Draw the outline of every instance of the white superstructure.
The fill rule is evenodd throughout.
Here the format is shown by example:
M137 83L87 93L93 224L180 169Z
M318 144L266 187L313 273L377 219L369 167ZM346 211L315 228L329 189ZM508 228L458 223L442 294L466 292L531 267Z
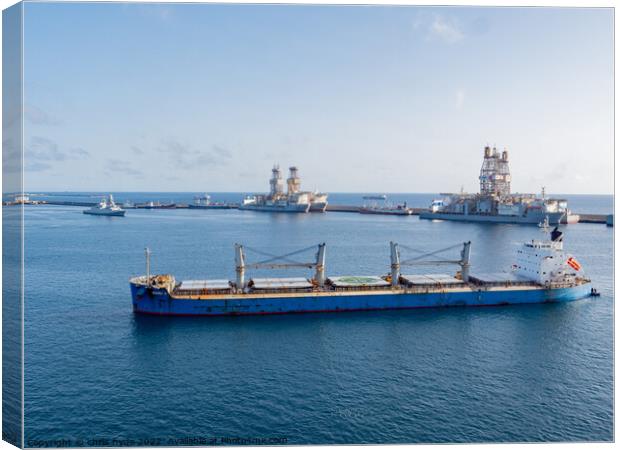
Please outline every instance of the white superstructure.
M551 234L551 240L534 240L524 243L521 248L517 251L517 261L514 266L515 272L518 276L534 281L542 285L573 283L581 267L574 257L565 253L563 250L562 233L558 231L556 227Z
M196 206L209 206L211 203L211 196L206 193L203 195L194 197L194 203L192 203Z

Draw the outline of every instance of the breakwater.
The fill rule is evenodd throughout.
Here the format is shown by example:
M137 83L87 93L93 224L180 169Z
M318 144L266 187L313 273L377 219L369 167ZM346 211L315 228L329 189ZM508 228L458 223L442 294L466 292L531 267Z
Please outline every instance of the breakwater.
M346 212L359 213L362 208L361 206L345 205L336 205L328 204L326 210L333 212ZM423 211L427 210L424 208L407 208L411 210L411 215L419 215Z
M580 217L579 222L582 223L600 223L604 224L608 223L608 215L600 214L579 214Z
M136 204L129 207L122 206L126 209L189 209L190 205L186 203L166 204L153 204L146 203L142 204ZM48 200L38 202L37 204L64 206L91 207L99 203L96 202L89 202ZM604 214L583 214L577 213L580 217L579 223L586 223L609 224L608 215ZM361 206L351 205L328 204L326 211L331 212L360 213ZM215 205L211 208L208 207L199 209L236 209L240 205L232 203L223 208L221 204ZM410 208L413 215L419 215L422 211L428 211L424 208Z

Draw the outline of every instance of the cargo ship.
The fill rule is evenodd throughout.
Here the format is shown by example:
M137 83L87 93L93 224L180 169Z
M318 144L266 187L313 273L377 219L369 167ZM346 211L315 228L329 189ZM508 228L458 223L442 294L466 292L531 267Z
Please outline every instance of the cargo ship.
M177 206L176 203L163 203L163 204L158 201L157 202L151 201L147 201L149 202L142 203L138 203L134 205L134 208L139 209L176 209Z
M388 195L382 194L378 195L366 195L362 197L365 200L386 200Z
M503 305L570 301L597 295L589 280L581 274L581 264L572 256L563 252L562 233L555 228L548 239L526 241L518 250L515 262L508 272L500 273L478 273L470 271L470 241L441 251L461 248L459 259L436 260L439 251L401 260L401 248L416 251L405 246L390 242L390 272L382 276L326 276L326 245L320 244L314 260L307 262L290 262L290 257L297 252L255 263L247 263L243 245L235 245L236 279L231 281L225 279L176 281L174 275L150 275L150 250L146 248L146 275L130 278L133 312L142 314L184 316L217 316L404 309L434 307ZM314 269L314 276L310 278L246 278L246 270L253 268L283 268L302 267ZM402 267L429 265L452 264L458 266L456 273L401 274ZM423 256L435 258L431 261L425 260Z
M210 195L205 193L204 195L195 196L193 202L188 205L188 208L193 209L231 209L238 208L238 204L219 202L215 202L211 201Z
M30 194L24 193L19 193L14 195L12 200L3 201L3 205L7 206L20 205L34 205L43 204L46 202L42 200L33 200L30 198Z
M386 197L383 204L377 204L376 202L372 202L368 205L364 205L358 210L362 214L372 214L391 215L408 216L413 214L413 209L407 206L406 201L402 204L397 204L395 205L387 202L387 197Z
M541 195L511 193L511 177L509 167L508 151L499 152L496 148L485 146L484 151L484 157L479 177L480 189L479 194L468 194L463 192L456 194L443 194L443 199L434 199L428 210L420 213L420 219L432 219L475 222L508 223L521 224L539 224L546 221L553 225L562 223L571 224L579 222L579 216L571 212L565 199L547 197L543 187Z
M260 194L246 195L238 209L249 210L271 212L287 212L296 213L319 212L325 212L328 202L328 194L317 192L301 191L301 182L298 172L298 168L294 166L289 168L289 177L287 180L287 193L284 192L284 182L281 171L277 164L272 169L272 176L270 180L270 190L269 194Z

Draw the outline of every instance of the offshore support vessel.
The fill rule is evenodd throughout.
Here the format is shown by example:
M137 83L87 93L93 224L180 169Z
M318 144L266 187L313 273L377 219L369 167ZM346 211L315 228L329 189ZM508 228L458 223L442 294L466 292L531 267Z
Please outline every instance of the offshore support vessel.
M236 280L193 280L177 282L173 275L150 275L150 251L146 248L146 275L130 278L130 285L134 312L157 315L194 315L215 316L402 309L429 307L499 305L569 301L597 295L587 278L580 275L581 267L577 260L563 251L562 234L555 228L550 239L526 241L518 251L516 261L509 273L471 273L469 259L471 242L463 243L459 260L425 261L419 256L401 261L399 244L391 243L391 272L384 276L325 276L325 244L319 244L315 262L289 263L296 252L253 264L247 264L243 246L236 245ZM315 269L313 278L253 278L246 280L245 273L247 268L281 268L286 267L306 267ZM435 264L456 264L461 269L455 274L401 274L401 267L430 263ZM285 264L276 264L278 258L289 262ZM434 257L442 251L426 254Z
M287 192L284 194L284 182L281 171L277 164L272 169L272 176L270 180L270 191L268 195L258 194L245 196L242 203L238 208L242 210L248 210L272 212L294 212L298 213L315 212L325 212L328 203L327 199L328 195L324 193L305 191L301 191L301 181L298 175L298 168L294 166L289 168L289 177L287 180Z
M575 223L579 222L579 216L571 213L565 199L550 198L546 197L544 187L541 195L511 193L511 177L509 168L508 151L504 150L501 154L497 149L486 146L484 150L484 157L479 177L480 185L480 194L467 194L462 192L458 194L443 194L444 198L439 200L433 200L429 210L420 214L420 219L434 219L458 221L527 224L541 224L545 221L553 225L561 223Z

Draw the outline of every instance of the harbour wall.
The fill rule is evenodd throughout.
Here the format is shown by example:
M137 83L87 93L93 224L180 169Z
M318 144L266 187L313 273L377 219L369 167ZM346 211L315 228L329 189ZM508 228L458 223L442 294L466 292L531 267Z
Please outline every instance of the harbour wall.
M607 224L613 227L613 219L608 219L609 215L601 214L587 214L575 213L580 216L579 223L588 223ZM85 202L63 201L44 201L37 204L55 205L62 206L91 207L99 203L96 202ZM328 204L326 211L333 212L360 213L361 206L347 205L340 205ZM137 205L127 209L189 209L189 204L176 204L172 207L167 205L155 206ZM418 215L428 210L424 208L411 208L413 215ZM231 209L238 208L238 205L231 205Z

